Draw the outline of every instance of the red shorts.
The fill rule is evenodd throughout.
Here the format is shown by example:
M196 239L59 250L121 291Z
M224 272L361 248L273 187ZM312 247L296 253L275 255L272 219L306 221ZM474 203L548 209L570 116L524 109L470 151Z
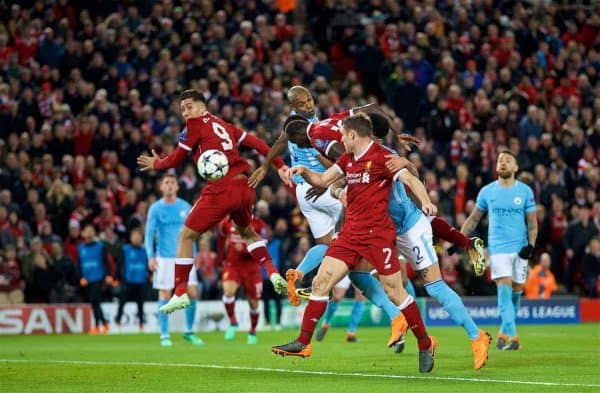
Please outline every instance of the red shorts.
M227 261L224 265L222 281L233 281L244 287L247 297L253 299L260 299L262 294L262 287L263 283L261 270L259 265L252 261L233 263Z
M229 214L237 226L245 227L249 226L251 222L253 209L255 198L255 190L247 185L247 177L239 177L241 178L233 179L224 184L209 184L204 187L198 199L191 209L185 222L185 226L199 233L203 233L217 225L219 222Z
M369 262L377 271L380 275L390 275L400 271L400 266L397 256L396 243L396 234L394 229L379 229L370 234L365 234L357 235L342 231L331 243L325 255L343 261L351 271L363 258Z

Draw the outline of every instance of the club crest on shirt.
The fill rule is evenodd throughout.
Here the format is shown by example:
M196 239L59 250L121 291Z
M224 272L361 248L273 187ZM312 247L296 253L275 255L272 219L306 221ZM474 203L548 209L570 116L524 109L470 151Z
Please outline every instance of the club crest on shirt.
M514 198L514 201L513 201L515 205L520 205L522 201L522 199L521 198L517 196L517 197Z
M179 214L181 218L185 218L187 214L188 213L184 210L180 210L180 214Z
M321 139L316 139L315 142L314 141L316 147L320 149L325 149L325 148L327 144L325 140Z
M179 140L184 142L187 141L187 127L183 127L185 128L180 132L179 136Z
M365 171L368 172L370 171L372 165L372 161L369 160L369 162L368 160L365 166Z

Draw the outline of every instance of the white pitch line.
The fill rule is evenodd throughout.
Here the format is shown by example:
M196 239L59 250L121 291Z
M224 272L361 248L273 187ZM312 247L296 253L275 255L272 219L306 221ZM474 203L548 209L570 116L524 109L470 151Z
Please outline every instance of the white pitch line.
M0 359L0 362L9 363L34 363L57 364L86 365L129 366L165 367L175 367L209 369L237 370L246 371L259 371L277 373L286 373L310 375L373 378L419 380L454 381L469 382L492 383L546 386L571 387L588 387L593 388L600 387L600 384L587 384L533 381L507 380L476 378L435 376L431 375L427 376L399 375L343 372L319 371L288 369L256 367L235 366L207 364L179 363L136 362L96 361L60 360L7 359Z

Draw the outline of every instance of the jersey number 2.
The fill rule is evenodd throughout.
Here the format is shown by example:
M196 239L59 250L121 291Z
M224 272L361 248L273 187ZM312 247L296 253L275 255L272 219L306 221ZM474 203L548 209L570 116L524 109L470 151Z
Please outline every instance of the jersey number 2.
M222 141L221 145L224 151L232 150L233 148L233 144L231 139L227 131L224 127L217 123L213 122L212 125L213 131Z
M392 254L392 250L389 248L383 248L382 250L385 255L386 253L386 257L384 263L384 269L388 269L391 268L391 264L390 261Z

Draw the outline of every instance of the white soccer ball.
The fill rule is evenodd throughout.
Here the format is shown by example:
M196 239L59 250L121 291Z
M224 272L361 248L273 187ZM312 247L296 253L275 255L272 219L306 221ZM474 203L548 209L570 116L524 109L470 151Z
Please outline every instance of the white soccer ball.
M221 179L227 174L229 167L228 159L224 153L218 150L211 149L203 152L198 159L197 164L197 170L201 177L208 181L215 181Z

